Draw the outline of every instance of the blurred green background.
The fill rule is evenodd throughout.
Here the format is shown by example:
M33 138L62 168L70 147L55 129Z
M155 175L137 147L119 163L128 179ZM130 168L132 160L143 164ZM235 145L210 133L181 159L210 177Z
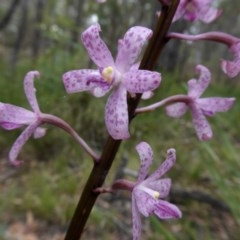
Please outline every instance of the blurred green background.
M166 116L162 108L155 112L141 115L134 119L130 128L132 139L123 143L105 185L109 186L117 176L134 179L139 166L139 159L134 146L142 140L149 142L155 153L154 169L163 161L168 148L173 147L177 149L177 163L168 174L174 182L169 200L177 204L183 212L183 219L176 221L161 221L154 217L143 221L142 239L159 239L164 240L181 239L185 240L189 239L228 239L239 240L240 210L239 206L240 198L240 163L239 159L240 145L239 76L229 80L220 69L220 58L232 58L225 46L209 42L188 43L174 40L169 42L160 58L156 69L162 73L162 84L151 99L142 101L140 106L145 106L173 94L187 93L186 82L195 75L194 69L196 64L203 64L212 71L212 81L204 96L213 96L236 97L236 104L228 113L220 113L209 120L214 131L214 138L207 142L199 142L193 129L190 113L177 120ZM90 145L100 153L107 136L104 123L104 108L107 97L97 99L86 93L67 95L62 84L61 76L64 72L72 69L89 68L95 67L89 58L79 39L80 33L92 23L98 21L102 28L102 36L115 56L117 48L117 40L122 37L128 28L135 25L153 27L156 20L156 11L161 9L158 1L132 0L110 0L103 4L99 4L94 1L78 0L14 0L0 2L0 101L29 108L23 89L23 78L29 70L39 70L42 77L35 82L39 104L43 112L54 114L69 122ZM16 169L9 164L7 158L9 149L22 130L8 131L0 130L0 239L63 239L66 230L92 165L91 160L66 133L58 129L49 126L45 138L28 141L22 150L20 156L25 161L21 168ZM127 193L121 192L113 196L107 194L100 196L88 222L83 239L131 239L131 196ZM185 32L194 34L214 30L224 31L240 37L240 17L239 13L240 2L236 0L232 1L214 1L215 6L224 10L222 16L211 24L207 25L197 22L193 24L181 20L171 26L172 31Z

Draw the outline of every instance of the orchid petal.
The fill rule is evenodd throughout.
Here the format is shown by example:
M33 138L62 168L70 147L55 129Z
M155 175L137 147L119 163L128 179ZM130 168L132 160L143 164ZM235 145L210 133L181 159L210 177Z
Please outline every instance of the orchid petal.
M235 100L235 98L228 98L216 97L212 97L210 98L206 98L198 99L197 102L198 105L201 109L205 115L212 116L217 112L224 112L229 110L232 106Z
M141 97L141 99L145 100L150 98L155 94L151 91L146 91L145 93L144 91Z
M174 164L176 160L176 150L172 148L167 150L167 155L166 159L154 173L150 175L147 179L148 182L153 181L159 178L167 172Z
M196 12L194 11L186 11L184 14L184 19L188 21L193 22L196 20L197 20Z
M117 89L116 88L109 97L105 108L105 120L107 129L109 133L113 138L114 139L125 139L129 138L129 134L128 127L129 123L128 116L127 97L127 93L125 89L120 85Z
M12 146L12 147L9 153L9 159L12 164L16 166L17 166L22 162L18 160L17 161L17 157L19 153L23 146L30 137L34 132L40 124L40 122L39 121L35 121L26 128L17 139Z
M139 240L140 238L142 225L141 222L140 214L137 208L136 201L134 196L132 193L132 223L133 227L132 225L133 240Z
M91 94L94 96L99 98L100 97L104 96L110 89L111 88L109 84L105 85L100 86L102 87L96 87L90 90Z
M235 77L239 74L240 70L240 60L236 61L221 60L221 66L222 70L228 77L233 78Z
M136 149L139 155L141 162L140 168L138 174L138 182L144 180L146 177L148 173L149 168L152 163L153 159L153 153L151 148L149 144L145 142L140 142L136 147Z
M147 91L151 91L155 89L159 86L161 80L161 76L160 73L156 72L149 71L145 70L139 70L135 71L129 71L123 75L123 83L126 88L129 92L136 93L142 93Z
M224 73L228 75L228 76L232 78L238 75L240 71L240 41L238 41L231 45L231 47L229 49L230 51L233 55L233 61L222 60L221 63L221 67Z
M187 109L187 105L184 103L178 102L180 103L175 103L170 105L165 108L166 112L167 115L171 117L178 118L185 114L185 113Z
M223 10L220 10L210 7L211 2L204 3L199 1L199 3L197 7L196 5L195 15L196 13L196 18L199 19L205 23L209 23L213 21L219 17L221 15L222 11Z
M103 79L98 70L82 69L84 70L74 70L67 72L63 74L63 81L65 88L68 93L73 93L80 92L88 90L92 92L94 96L100 97L101 96L105 95L105 93L109 91L110 87L110 86L105 79Z
M160 200L159 199L155 205L154 211L154 215L155 214L161 219L179 218L181 218L182 214L178 207L177 207L173 204L170 203L166 201Z
M34 138L37 139L41 138L41 137L45 136L46 132L46 128L38 127L37 127L34 132L33 135Z
M133 190L133 193L132 193L135 198L139 200L138 201L136 200L137 207L139 211L143 216L147 217L152 214L154 210L155 204L157 200L147 193L143 192L145 191L138 190L137 188Z
M81 38L84 45L87 50L90 57L95 64L99 67L104 68L110 66L114 66L114 62L111 53L106 45L102 39L100 38L99 33L101 30L100 25L97 23L92 25L82 33Z
M5 104L0 102L0 126L4 128L5 129L10 130L22 127L24 125L26 125L32 123L32 121L36 120L36 114L24 108L9 104Z
M24 88L26 96L30 105L35 113L40 113L40 111L38 103L36 97L36 90L34 86L34 79L35 77L39 78L40 77L40 73L37 71L31 71L27 73L24 79Z
M138 62L136 63L135 63L130 67L129 71L134 71L139 70L140 64L142 62Z
M118 53L116 59L116 67L117 67L119 71L124 72L128 71L130 68L136 61L143 47L143 46L151 36L153 31L149 29L144 27L137 26L129 29L124 36L124 38L119 40L118 45Z
M190 107L192 115L193 121L194 126L199 139L202 140L207 140L211 138L212 138L212 132L211 128L202 111L196 104L192 104Z
M206 23L210 23L218 17L219 17L222 11L213 8L209 5L213 2L209 1L197 0L190 0L192 1L186 0L180 0L177 10L173 19L173 22L177 20L183 16L185 20L191 21L200 20Z
M186 0L180 0L177 10L174 16L173 21L174 22L181 18L184 14L186 10L186 8L188 1Z
M146 179L145 183L147 187L156 191L160 194L159 198L164 198L168 196L169 194L169 193L171 186L171 180L170 178L166 178L164 179L160 179L153 181L148 181L148 179Z
M205 67L202 65L197 65L196 68L196 73L197 71L200 75L198 80L194 79L188 81L188 95L192 97L196 98L200 97L205 90L209 84L211 79L211 74L209 70Z

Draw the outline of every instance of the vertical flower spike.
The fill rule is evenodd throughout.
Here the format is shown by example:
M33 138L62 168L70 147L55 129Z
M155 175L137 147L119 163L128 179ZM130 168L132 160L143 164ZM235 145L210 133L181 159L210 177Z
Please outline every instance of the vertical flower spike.
M158 218L162 219L177 218L181 218L181 211L174 205L168 202L160 199L167 197L169 193L171 185L171 179L166 178L164 179L159 179L172 167L176 160L176 154L174 149L169 149L167 153L167 158L155 172L146 178L149 168L152 163L153 159L153 155L151 147L145 142L140 142L136 148L140 157L141 163L141 167L140 165L138 180L134 187L132 191L132 212L133 234L133 240L140 240L141 228L141 222L140 213L146 217L155 214Z
M174 17L173 22L183 17L185 20L192 21L200 20L205 23L209 23L213 21L220 16L220 15L222 11L220 10L215 9L211 7L212 1L213 0L180 0L180 2Z
M118 45L118 52L115 63L109 50L99 34L101 30L99 24L95 24L86 29L82 34L82 41L91 59L97 65L98 70L83 69L66 72L63 76L63 81L65 88L68 93L72 93L84 91L90 91L94 96L99 97L104 96L111 88L113 90L107 102L105 109L105 121L108 132L115 139L127 139L130 135L128 129L129 121L128 117L127 92L134 93L148 93L155 89L159 86L161 79L160 73L143 70L138 70L135 66L143 46L152 35L152 31L148 28L136 26L129 29L126 33L123 39L120 39Z
M217 112L224 112L229 110L232 106L236 98L223 98L219 97L201 98L200 97L209 85L211 78L211 74L209 70L205 67L201 65L197 65L196 72L200 73L200 76L198 80L192 79L188 81L188 88L189 104L183 103L175 103L166 107L166 111L167 115L176 118L182 116L186 111L188 107L192 114L193 122L197 135L200 140L209 140L212 136L212 131L210 126L205 117L205 116L213 116Z
M16 159L21 149L26 142L32 135L36 138L41 137L45 135L45 129L39 127L41 124L41 114L36 98L34 84L34 78L40 76L39 71L31 71L25 76L24 83L24 88L26 96L33 110L33 112L23 108L13 105L5 103L0 103L0 126L7 130L11 130L22 127L26 125L28 126L17 139L13 145L9 153L9 160L13 165L17 166L22 162Z

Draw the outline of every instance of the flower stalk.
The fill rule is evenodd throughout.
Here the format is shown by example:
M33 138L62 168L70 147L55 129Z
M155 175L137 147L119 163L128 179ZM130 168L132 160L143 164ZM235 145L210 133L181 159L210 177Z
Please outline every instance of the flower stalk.
M180 95L176 95L168 97L160 101L145 107L137 108L135 112L135 114L138 114L148 112L154 111L155 109L166 106L170 104L172 104L178 102L188 103L192 100L186 95L182 95L178 94Z
M212 41L224 44L228 47L230 47L235 43L239 42L239 38L233 36L233 35L222 32L214 31L210 32L208 32L195 35L193 35L181 33L172 32L168 33L167 38L170 39L178 39L190 41L198 41L203 40L208 41Z
M111 167L121 143L121 140L115 140L109 135L101 156L99 162L95 162L92 170L85 186L83 190L82 194L71 221L64 240L76 240L80 239L85 227L85 225L93 207L100 193L93 190L102 186L104 182L109 170ZM157 24L144 55L140 65L139 69L149 70L153 70L155 66L159 56L165 44L166 39L165 38L170 26L180 0L173 0L169 6L163 6L161 15L158 20ZM128 102L129 122L134 116L134 114L141 97L141 94L136 94L135 98L128 97Z
M99 155L95 153L91 147L86 143L84 139L82 139L74 129L66 122L60 118L56 116L49 114L41 113L41 119L42 123L45 123L53 125L58 127L62 129L71 135L82 148L90 155L95 162L99 161Z

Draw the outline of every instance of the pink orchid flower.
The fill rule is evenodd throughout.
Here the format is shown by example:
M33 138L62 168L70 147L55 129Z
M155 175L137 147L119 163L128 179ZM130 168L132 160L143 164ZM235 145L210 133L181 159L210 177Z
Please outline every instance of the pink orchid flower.
M220 10L215 9L211 7L212 1L213 0L180 0L180 2L174 17L173 21L176 21L182 17L186 20L191 21L201 20L201 21L205 23L209 23L213 21L218 17L219 17L222 11Z
M129 122L127 100L127 92L134 94L137 93L143 93L151 91L155 89L159 86L161 79L161 75L158 73L145 70L138 70L135 64L143 46L152 35L152 31L148 28L136 26L129 29L126 33L123 39L120 39L118 45L118 53L115 61L106 45L99 35L100 27L98 24L94 24L82 33L82 41L87 50L90 57L97 66L98 70L85 69L69 71L63 75L63 81L65 88L68 93L72 93L84 91L90 91L94 96L99 97L103 96L112 88L112 92L108 99L105 109L105 121L108 132L115 139L127 139L130 135L128 129Z
M200 140L206 140L212 138L212 131L210 126L208 122L204 116L213 116L217 112L224 112L229 110L232 106L236 98L226 98L218 97L200 98L200 97L209 85L211 78L211 74L209 70L205 67L201 65L197 65L196 72L200 73L199 79L192 79L188 81L188 89L189 103L182 103L184 102L175 103L166 107L166 111L167 115L176 118L181 117L186 111L189 108L192 114L193 122L197 135Z
M151 147L145 142L140 142L136 147L137 150L140 157L141 163L137 182L133 189L132 194L132 211L133 233L133 240L140 240L141 228L141 221L140 214L146 217L148 217L154 213L158 218L163 219L177 218L181 218L182 214L178 207L161 199L168 196L170 190L171 184L171 179L168 178L160 179L174 164L176 160L176 154L174 149L169 149L167 153L167 158L154 173L147 177L148 172L149 168L153 161L153 153Z
M34 84L34 77L39 77L40 75L38 71L29 71L25 77L24 82L24 88L27 99L29 103L33 110L32 112L28 110L14 105L0 102L0 126L7 130L11 130L23 127L23 126L27 125L26 129L22 133L17 139L13 145L9 153L9 159L11 163L17 166L22 162L16 159L21 149L26 142L32 134L35 138L39 138L45 135L45 129L40 127L41 123L41 116L40 118L41 113L36 99Z

